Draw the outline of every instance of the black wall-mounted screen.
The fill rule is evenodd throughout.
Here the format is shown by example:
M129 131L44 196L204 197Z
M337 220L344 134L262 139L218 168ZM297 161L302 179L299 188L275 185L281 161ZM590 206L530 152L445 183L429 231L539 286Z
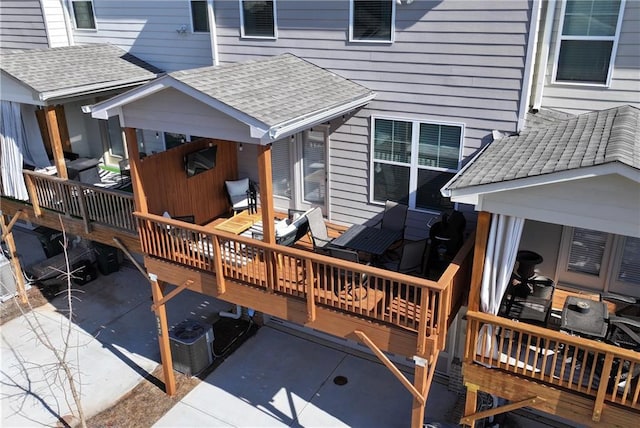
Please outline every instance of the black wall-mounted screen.
M196 151L185 155L185 167L188 178L206 171L215 167L216 161L217 146L214 146Z

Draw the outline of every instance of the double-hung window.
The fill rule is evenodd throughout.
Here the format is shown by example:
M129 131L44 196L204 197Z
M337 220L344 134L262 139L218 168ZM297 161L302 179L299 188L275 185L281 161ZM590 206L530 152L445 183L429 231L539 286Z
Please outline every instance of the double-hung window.
M269 1L258 1L240 0L241 30L242 37L265 38L277 38L276 13L276 9L275 0Z
M351 0L350 19L350 41L393 42L394 36L395 4L395 0Z
M562 248L558 263L558 276L560 281L593 289L599 291L607 291L640 297L640 238L614 235L603 232L579 228L565 228L563 233Z
M74 20L76 29L96 29L95 19L92 1L87 1L71 0L71 5L72 7Z
M611 77L624 6L625 0L567 0L563 5L563 18L558 32L559 38L556 52L555 73L554 78L556 83L564 83L608 85Z
M191 8L192 28L192 32L209 32L210 30L208 17L207 2L206 0L199 0L197 1L191 1L190 4Z
M451 201L441 195L440 190L453 176L459 168L463 136L463 125L459 124L422 122L373 117L372 137L372 172L371 176L372 202L383 202L390 200L406 204L410 207L430 211L441 211L453 208Z

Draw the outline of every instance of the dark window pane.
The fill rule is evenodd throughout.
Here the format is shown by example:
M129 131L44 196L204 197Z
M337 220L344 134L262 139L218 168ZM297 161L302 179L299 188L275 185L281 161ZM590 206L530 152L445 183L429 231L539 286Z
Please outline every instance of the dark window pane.
M76 28L81 29L96 29L92 5L92 1L74 1L72 3L75 20L76 24Z
M614 36L617 23L620 2L609 0L605 1L599 0L569 0L566 5L562 35L590 36Z
M244 36L269 37L275 37L274 26L274 6L273 1L243 1Z
M392 0L380 0L376 1L364 0L354 0L353 9L353 40L374 40L391 41L392 17Z
M416 195L416 207L419 208L440 211L453 209L454 206L450 199L442 196L439 190L455 175L452 173L446 173L423 169L418 169L418 185Z
M408 204L409 178L410 169L406 167L379 163L375 163L374 168L374 200L381 202L389 200Z
M195 32L209 32L209 26L207 8L207 1L191 1L191 6L193 30Z
M375 124L374 147L374 158L378 160L383 160L406 163L410 163L412 132L412 122L395 121L384 119L376 119Z
M167 150L182 144L186 142L186 136L183 134L164 132L166 148Z
M609 41L577 40L562 40L558 61L558 67L556 80L561 81L605 84L607 80L613 42Z
M112 155L117 156L124 157L124 145L122 137L122 132L118 116L113 116L108 119L107 124L108 137L110 150Z

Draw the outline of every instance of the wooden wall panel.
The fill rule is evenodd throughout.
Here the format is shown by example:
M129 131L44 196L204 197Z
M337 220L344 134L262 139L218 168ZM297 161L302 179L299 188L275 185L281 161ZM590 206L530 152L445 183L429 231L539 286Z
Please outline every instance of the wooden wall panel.
M141 171L142 185L146 194L149 212L160 215L165 211L169 212L172 216L181 216L194 215L196 223L203 224L229 211L229 205L224 188L224 180L237 179L237 145L233 142L219 140L203 139L195 142L184 144L166 151L141 159ZM205 148L210 144L218 145L215 168L191 177L187 177L184 165L184 155Z

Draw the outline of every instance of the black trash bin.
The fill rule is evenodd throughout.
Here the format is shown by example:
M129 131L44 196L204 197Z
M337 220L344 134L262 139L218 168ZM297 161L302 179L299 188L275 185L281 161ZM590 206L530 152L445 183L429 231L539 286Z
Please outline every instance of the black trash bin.
M120 250L114 247L105 244L94 242L93 244L96 255L96 260L98 269L102 275L108 275L119 270L119 267L121 259Z
M33 230L41 244L45 254L48 259L59 254L63 252L63 233L60 231L42 226L40 226Z
M84 259L74 263L71 267L72 283L79 286L84 285L96 279L97 275L95 267L90 260Z

